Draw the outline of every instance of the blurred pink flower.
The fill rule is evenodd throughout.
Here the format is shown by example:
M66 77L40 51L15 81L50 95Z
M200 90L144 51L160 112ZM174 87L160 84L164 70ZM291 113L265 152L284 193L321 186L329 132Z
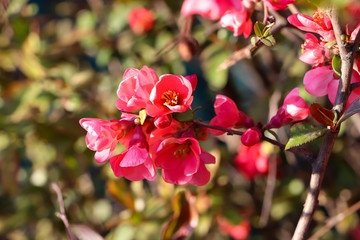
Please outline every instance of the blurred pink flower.
M242 144L239 145L238 153L235 158L235 165L238 171L249 179L254 179L258 175L267 173L268 169L268 162L269 156L267 152L262 149L263 143L259 143L249 147Z
M245 220L238 224L233 224L223 217L219 216L217 218L218 225L220 230L224 235L231 236L233 239L238 240L243 240L247 239L251 229L250 223L249 222Z
M228 28L229 30L234 32L233 35L236 36L242 35L243 33L245 38L249 37L252 31L251 11L242 6L240 10L236 9L229 10L225 12L220 21L221 26Z
M329 49L325 47L325 43L321 41L319 41L317 37L314 35L310 33L306 33L305 36L304 51L302 55L299 58L302 62L313 65L320 65L324 63L325 59L330 57Z
M206 18L208 18L212 20L217 20L221 18L225 12L233 6L232 0L185 0L183 3L181 10L181 14L185 16L189 16L193 15L198 14Z
M277 114L273 117L272 117L270 121L265 127L266 128L278 128L284 125L286 125L292 122L302 120L308 117L309 113L309 108L307 104L303 98L299 96L299 87L295 88L285 97L283 105L278 109Z
M289 4L295 3L298 0L264 0L265 4L270 8L274 10L281 10L287 8Z
M244 114L242 111L238 110L237 106L233 100L223 95L217 95L214 105L214 108L216 116L210 121L210 125L220 126L224 128L243 127L251 127L255 125L252 119ZM220 135L225 133L219 130L211 129L210 128L209 132L215 135Z
M210 173L206 168L205 164L214 164L215 162L215 157L209 153L202 149L201 150L199 167L196 173L194 173L188 183L194 185L198 186L202 186L208 183L210 179Z
M307 16L309 15L299 14L294 14L288 17L288 21L293 25L301 30L315 33L320 34L325 42L330 42L335 41L335 38L330 18L325 15L321 10L318 10L313 13L313 17Z
M130 112L144 108L149 102L150 93L153 88L158 80L158 78L154 70L145 66L140 70L132 68L125 71L122 82L121 82L117 91L117 94L119 98L116 103L117 108L122 111L126 111Z
M167 74L160 76L159 80L153 88L150 95L150 99L151 103L146 106L146 110L148 114L153 117L157 117L163 115L175 112L185 112L190 106L193 100L193 96L192 95L193 91L192 84L189 80L179 75L175 75Z
M147 9L142 7L137 7L139 8L132 9L129 14L128 16L128 20L131 30L136 34L140 35L145 33L150 30L151 30L154 25L154 17L151 11Z

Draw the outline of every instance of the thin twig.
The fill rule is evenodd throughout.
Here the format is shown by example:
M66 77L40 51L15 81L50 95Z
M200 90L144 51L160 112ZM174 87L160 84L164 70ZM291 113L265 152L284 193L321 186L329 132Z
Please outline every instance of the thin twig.
M260 218L259 223L260 226L263 227L267 225L269 217L272 204L272 199L275 187L276 182L277 166L277 158L275 155L271 155L269 159L269 170L267 179L267 183L265 191L262 209Z
M208 124L200 121L194 121L194 124L208 128L217 130L225 132L229 135L239 135L241 136L244 132L231 129L229 129L213 125ZM287 151L292 152L306 159L310 162L312 163L313 162L315 158L312 152L311 152L306 149L299 147L295 147L293 148L287 149ZM267 137L263 135L261 139L261 140L266 141L274 145L278 146L281 150L285 150L285 145L273 139Z
M72 233L70 225L68 220L66 216L62 193L60 188L57 183L53 182L51 185L53 190L56 192L59 205L60 212L56 212L56 216L61 219L64 224L68 234L70 240L77 240L77 239L73 233Z
M346 217L352 214L360 209L360 201L357 202L357 203L346 209L346 210L327 220L326 224L311 236L308 240L315 240L320 238L332 228L340 222Z

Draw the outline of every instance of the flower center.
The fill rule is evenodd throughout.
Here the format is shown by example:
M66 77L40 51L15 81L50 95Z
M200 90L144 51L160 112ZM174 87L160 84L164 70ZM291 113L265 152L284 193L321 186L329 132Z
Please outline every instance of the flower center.
M315 22L319 25L325 30L328 30L328 28L325 23L325 14L321 11L318 10L313 13L313 17L314 21Z
M178 104L179 102L179 97L178 99L179 93L175 92L171 90L168 91L164 92L161 98L164 101L163 105L168 106L174 106Z
M176 158L180 158L185 159L187 155L191 152L191 142L187 141L185 143L181 144L178 148L173 154L174 157Z

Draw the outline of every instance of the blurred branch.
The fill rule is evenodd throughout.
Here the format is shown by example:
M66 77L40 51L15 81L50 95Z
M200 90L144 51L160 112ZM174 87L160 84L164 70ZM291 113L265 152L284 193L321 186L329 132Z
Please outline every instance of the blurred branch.
M265 191L262 209L259 224L262 227L266 226L268 222L269 217L272 204L272 199L275 187L276 182L277 168L277 158L275 155L271 155L269 159L269 170L267 179L267 183Z
M360 209L360 201L358 201L358 202L347 209L346 210L327 220L326 224L311 236L308 240L315 240L320 238L321 237L332 228L340 222L346 217L354 213Z
M68 234L70 240L77 240L77 239L71 230L70 225L66 216L62 193L60 188L57 183L53 182L51 185L53 190L55 191L57 195L57 199L59 204L60 212L56 212L56 216L61 219L64 224Z

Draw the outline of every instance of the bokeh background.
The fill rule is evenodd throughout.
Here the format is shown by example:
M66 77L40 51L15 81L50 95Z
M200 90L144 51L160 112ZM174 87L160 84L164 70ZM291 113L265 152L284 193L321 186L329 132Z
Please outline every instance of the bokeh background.
M164 226L182 202L173 200L175 193L184 188L196 198L192 204L199 215L199 222L189 239L232 239L219 230L218 217L223 217L235 225L248 220L251 226L249 239L290 239L303 205L311 168L308 162L289 153L284 154L275 147L267 146L269 155L276 168L276 178L267 225L259 224L268 178L266 174L249 180L235 168L233 160L239 146L239 138L235 136L210 137L202 146L217 157L217 162L210 170L213 177L205 187L176 186L165 183L160 177L153 182L132 182L114 177L109 164L97 164L93 157L94 153L86 148L84 131L78 123L81 118L94 117L106 120L119 119L121 114L115 107L116 91L125 70L129 68L140 68L144 65L151 67L160 75L166 73L184 75L197 74L199 81L192 107L202 106L196 117L208 122L214 115L212 107L216 94L224 94L235 100L239 107L256 121L264 123L275 113L285 94L298 85L303 97L310 103L316 101L330 108L327 98L314 99L303 90L302 77L309 67L298 60L304 33L293 29L284 31L276 37L278 44L271 48L261 48L252 59L245 59L225 70L217 69L233 52L249 44L249 39L233 37L231 32L218 26L215 22L199 17L195 17L191 33L198 43L190 61L183 61L177 47L185 19L180 16L181 0L134 1L130 0L74 0L70 1L52 0L1 0L0 5L0 240L57 239L68 239L65 227L55 213L59 210L59 204L50 183L56 182L62 190L67 216L71 224L84 224L106 239L158 239ZM336 143L329 164L320 196L320 206L314 215L313 231L325 224L326 219L344 211L350 206L360 200L360 117L356 115L347 121ZM155 23L151 30L141 36L132 32L127 21L128 12L139 6L150 8L154 15ZM323 239L359 239L359 214L355 213L347 217L325 235ZM299 7L309 14L316 9L315 1L299 1ZM278 133L283 143L288 140L289 129L285 128ZM316 141L305 146L316 152L321 141ZM278 17L289 15L288 10L284 10ZM343 7L350 1L342 1L339 7ZM255 13L253 17L261 19L261 13ZM346 14L346 20L355 20Z

